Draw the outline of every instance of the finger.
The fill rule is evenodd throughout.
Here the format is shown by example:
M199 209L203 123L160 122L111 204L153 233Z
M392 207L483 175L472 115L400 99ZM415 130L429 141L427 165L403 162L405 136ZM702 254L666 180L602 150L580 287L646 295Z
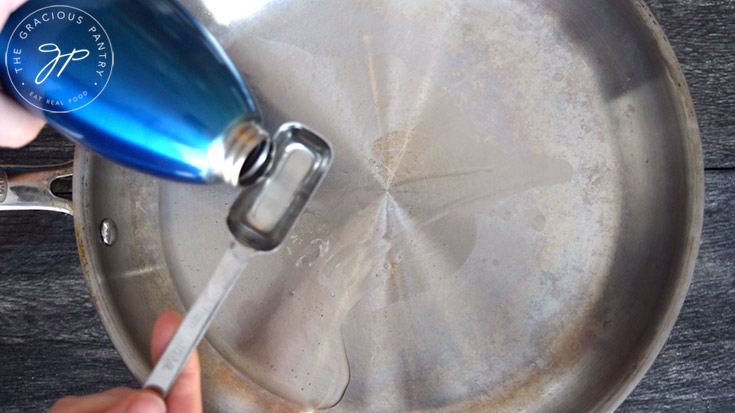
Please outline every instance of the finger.
M149 390L136 390L138 391L133 391L108 409L99 411L99 412L112 413L166 413L167 411L166 406L162 398L157 394Z
M10 14L28 0L2 0L0 3L0 28L4 26L7 19Z
M186 413L198 413L202 412L202 406L200 376L200 365L198 355L195 350L180 374L178 379L167 396L166 403L170 412L175 413L185 412ZM154 362L157 362L175 333L183 318L177 312L165 312L158 319L155 324L153 331L151 347L152 358Z
M4 26L8 16L19 6L27 0L8 0L6 1L0 1L0 27Z
M71 396L65 397L56 402L49 411L49 413L96 413L105 411L128 395L136 391L126 388L118 387L104 392L81 397Z
M0 95L0 135L0 147L6 147L17 148L25 145L34 139L38 134L44 124L43 120L24 109L20 106L4 96Z

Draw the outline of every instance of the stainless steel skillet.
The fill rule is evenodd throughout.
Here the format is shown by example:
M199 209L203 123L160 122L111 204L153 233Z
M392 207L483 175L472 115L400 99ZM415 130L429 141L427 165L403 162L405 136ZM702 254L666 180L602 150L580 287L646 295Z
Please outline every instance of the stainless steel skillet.
M653 360L670 330L689 283L701 227L703 182L698 132L688 92L668 44L645 7L638 2L612 1L474 2L263 2L258 10L218 9L211 3L186 4L203 18L254 86L272 126L287 118L302 120L329 136L336 152L335 165L290 240L276 255L264 256L244 275L202 347L207 402L212 411L293 411L334 398L349 366L349 384L335 411L606 411L620 403ZM115 345L138 379L146 376L148 332L157 313L173 306L183 311L203 285L227 240L224 218L233 195L224 188L187 187L140 176L79 151L75 166L75 219L83 266L97 307ZM100 240L100 225L114 221L118 235L110 247Z

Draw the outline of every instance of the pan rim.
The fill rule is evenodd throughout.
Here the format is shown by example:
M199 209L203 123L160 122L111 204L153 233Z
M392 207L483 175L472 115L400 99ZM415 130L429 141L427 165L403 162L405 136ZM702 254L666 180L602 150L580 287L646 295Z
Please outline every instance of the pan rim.
M692 98L679 62L669 41L650 8L641 0L628 0L635 8L656 44L661 57L670 77L670 85L679 101L674 103L680 118L680 127L686 148L685 155L687 159L687 191L690 196L689 211L687 211L688 229L687 254L681 258L680 271L676 278L666 309L655 329L651 334L652 338L648 344L642 347L642 355L629 373L625 375L626 379L616 388L609 390L607 399L600 400L598 411L613 411L622 404L642 379L660 353L669 337L683 306L692 280L700 246L704 215L705 192L703 151L700 132Z

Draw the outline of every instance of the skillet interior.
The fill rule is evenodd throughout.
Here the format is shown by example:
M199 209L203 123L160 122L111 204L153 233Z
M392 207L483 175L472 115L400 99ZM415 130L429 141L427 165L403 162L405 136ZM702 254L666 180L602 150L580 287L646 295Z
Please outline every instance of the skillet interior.
M255 89L270 131L286 119L304 122L324 134L335 148L335 165L292 235L278 253L257 258L236 287L202 346L206 402L212 411L292 411L325 405L340 395L346 373L351 380L335 411L479 410L551 412L609 410L618 405L648 367L666 338L686 293L698 247L703 195L701 148L690 98L671 50L647 9L637 2L564 0L544 2L328 2L317 7L301 2L271 2L253 14L221 24L234 16L190 1L187 5L209 26ZM228 240L224 217L235 194L225 187L197 187L158 181L79 152L76 159L75 206L80 251L94 301L117 348L139 380L148 373L147 344L155 315L170 307L184 311L204 284ZM98 224L107 217L115 221L120 234L111 248L99 242Z

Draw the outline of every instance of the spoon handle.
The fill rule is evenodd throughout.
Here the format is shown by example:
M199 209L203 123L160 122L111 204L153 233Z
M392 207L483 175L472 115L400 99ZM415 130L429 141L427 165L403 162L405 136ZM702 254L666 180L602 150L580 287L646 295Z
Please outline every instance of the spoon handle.
M144 387L158 392L165 397L169 392L189 358L203 337L217 312L246 266L250 257L254 251L232 240L230 245L204 290L199 296L184 319L145 383Z

